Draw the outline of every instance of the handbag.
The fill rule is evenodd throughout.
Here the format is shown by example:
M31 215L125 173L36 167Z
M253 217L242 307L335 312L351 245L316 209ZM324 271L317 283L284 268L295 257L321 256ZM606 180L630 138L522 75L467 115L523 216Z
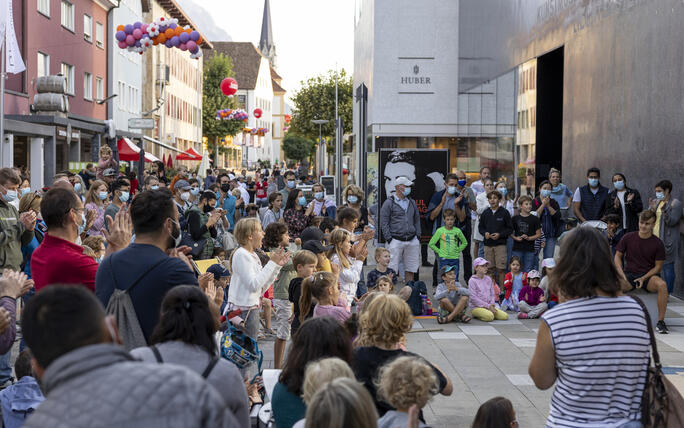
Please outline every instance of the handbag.
M676 388L666 377L663 373L650 316L645 304L637 296L631 296L641 307L644 313L649 334L652 352L653 366L649 363L647 372L644 392L642 398L642 423L645 428L675 428L684 427L684 399Z
M207 242L207 238L201 238L195 241L189 231L184 231L186 232L182 232L182 237L181 241L180 246L187 246L191 248L190 254L196 259L201 255Z

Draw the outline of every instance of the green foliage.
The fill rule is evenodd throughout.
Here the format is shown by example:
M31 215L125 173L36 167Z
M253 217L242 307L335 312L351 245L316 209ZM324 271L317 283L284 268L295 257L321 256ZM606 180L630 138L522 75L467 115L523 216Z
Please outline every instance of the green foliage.
M301 161L315 154L315 146L314 142L307 138L288 133L285 137L282 143L282 148L287 159L295 161Z
M353 87L352 78L342 69L338 74L330 70L327 75L321 75L311 78L302 84L302 88L293 95L294 111L290 125L290 132L317 142L319 134L319 126L311 122L315 119L328 119L328 123L322 126L322 137L332 137L334 143L335 131L335 80L338 79L338 113L346 130L350 131L352 126L353 104Z
M215 137L223 137L227 135L235 135L240 132L243 128L244 123L240 121L226 120L216 120L216 111L229 108L233 109L237 108L237 102L236 98L230 98L221 93L220 84L223 79L234 75L232 59L228 56L215 52L204 64L204 69L202 117L203 135L209 137L210 142Z

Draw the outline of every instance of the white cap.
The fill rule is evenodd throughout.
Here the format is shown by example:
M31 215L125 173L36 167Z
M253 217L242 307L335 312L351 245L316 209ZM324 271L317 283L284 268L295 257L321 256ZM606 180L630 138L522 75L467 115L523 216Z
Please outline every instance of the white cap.
M414 183L407 178L408 177L401 176L396 178L394 184L395 186L399 185L412 186L413 184Z
M235 180L235 175L231 174L228 174L228 177L230 181Z
M552 258L547 258L542 260L542 268L546 267L547 268L554 268L556 264L554 259Z

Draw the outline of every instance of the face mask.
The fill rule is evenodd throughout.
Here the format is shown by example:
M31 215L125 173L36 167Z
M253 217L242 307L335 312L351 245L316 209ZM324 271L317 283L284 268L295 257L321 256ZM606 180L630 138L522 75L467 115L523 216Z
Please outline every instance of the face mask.
M349 195L347 199L348 203L352 204L356 204L358 201L358 197L354 195Z
M80 182L74 184L74 189L76 192L80 192L82 188L82 186ZM24 190L31 190L27 188L26 189L22 189L22 197L25 193ZM26 193L28 193L27 191Z
M589 177L588 182L591 187L597 187L599 182L600 181L596 178L590 178Z
M157 185L153 185L152 187L151 185L151 190L158 190L159 188L159 186Z
M14 201L17 197L17 191L11 190L7 190L5 195L3 195L3 199L7 202L10 202Z
M175 248L179 246L181 242L182 236L180 229L180 224L176 221L174 221L173 224L171 232L171 236L172 241L169 245L173 248ZM177 236L173 236L176 235L177 233Z
M540 193L543 198L549 197L551 193L551 191L546 189L542 189Z
M23 188L25 189L21 189L20 197L22 197L30 192L31 189L29 188ZM80 185L80 183L77 183L77 185ZM81 190L80 189L80 186L79 189L77 191Z
M125 203L126 202L129 200L130 194L129 192L121 192L119 199L120 201Z
M104 257L105 256L102 256L98 257L95 259L98 264L100 264L102 261Z
M450 195L454 195L457 191L457 187L453 186L449 186L447 190L448 194Z
M324 197L324 193L322 192L316 192L314 195L315 199L320 200L322 200Z
M81 214L82 214L82 222L78 227L78 235L80 235L84 232L86 224L86 218L84 210Z
M203 212L205 213L209 213L214 210L214 207L213 207L209 205L205 205L203 208Z
M664 192L656 192L655 195L657 200L663 200L665 199L665 195Z
M221 184L221 191L225 192L229 192L230 190L230 184L228 183L223 183L225 184Z
M195 196L199 195L200 191L199 188L192 188L190 191L190 193L194 196Z
M181 200L186 201L188 201L189 200L190 194L189 192L182 192L181 195Z
M561 189L561 187L559 186L555 186L554 188L553 186L552 192L556 193L560 191Z
M404 190L404 196L408 196L410 194L411 190L411 188L410 187L406 187Z
M300 206L305 206L306 204L306 198L303 196L298 198L298 202Z
M620 181L622 180L614 182L614 186L616 190L623 190L625 186L624 181Z
M497 190L505 197L507 193L507 188L503 187L505 188L499 188L495 190Z
M458 180L458 185L462 187L466 185L467 181L464 179L462 180Z
M294 180L291 180L287 181L287 187L290 188L294 188L296 183L295 182Z

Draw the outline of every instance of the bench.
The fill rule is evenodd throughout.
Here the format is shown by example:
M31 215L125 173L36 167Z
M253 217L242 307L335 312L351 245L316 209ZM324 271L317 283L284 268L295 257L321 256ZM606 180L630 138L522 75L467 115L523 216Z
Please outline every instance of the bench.
M654 330L658 319L657 293L652 293L639 289L635 289L624 294L630 296L635 296L641 299L644 303L649 313L652 325Z

